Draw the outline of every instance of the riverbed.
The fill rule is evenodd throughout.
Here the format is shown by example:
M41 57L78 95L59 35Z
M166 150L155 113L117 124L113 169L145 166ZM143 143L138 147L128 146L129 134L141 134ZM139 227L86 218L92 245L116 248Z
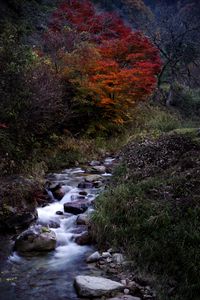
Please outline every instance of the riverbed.
M38 217L37 224L47 226L55 232L57 241L56 249L54 251L37 254L29 253L29 255L21 255L13 250L14 242L17 236L1 236L0 245L1 252L0 253L0 300L34 300L32 299L49 300L72 300L79 299L76 293L73 285L74 279L77 275L82 275L86 274L93 275L101 275L101 271L87 264L86 259L96 248L91 245L78 245L75 241L75 237L80 235L82 229L76 224L77 216L64 212L63 205L77 200L84 191L86 201L91 203L86 214L91 214L94 209L94 202L96 198L104 189L106 184L111 176L111 173L107 172L101 174L103 184L98 187L80 187L80 183L84 182L86 175L88 175L87 167L91 167L89 165L83 168L76 167L64 170L47 175L47 179L56 184L60 184L65 195L60 201L53 199L53 201L46 206L38 208ZM114 162L114 158L106 158L101 164L106 167L111 167ZM52 224L58 224L51 228ZM64 214L57 214L58 211Z

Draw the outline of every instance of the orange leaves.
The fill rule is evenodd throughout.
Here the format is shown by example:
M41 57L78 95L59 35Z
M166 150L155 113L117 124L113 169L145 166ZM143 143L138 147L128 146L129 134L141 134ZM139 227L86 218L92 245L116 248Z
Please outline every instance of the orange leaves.
M114 123L121 124L129 118L131 110L139 101L144 101L152 92L156 84L156 75L160 72L161 63L158 52L147 38L139 32L133 32L116 14L108 13L98 12L90 1L71 0L64 3L53 15L53 19L50 31L52 34L52 28L56 28L55 41L51 43L56 45L57 56L63 77L75 85L81 90L89 94L84 96L89 101L93 101L94 105L101 108L101 113Z

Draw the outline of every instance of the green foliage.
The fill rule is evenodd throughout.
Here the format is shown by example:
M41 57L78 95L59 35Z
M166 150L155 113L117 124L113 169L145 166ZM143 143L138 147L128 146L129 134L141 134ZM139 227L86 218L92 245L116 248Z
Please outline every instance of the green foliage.
M176 114L172 112L166 110L162 110L158 108L156 108L153 110L153 114L152 114L147 122L147 127L149 127L149 129L161 131L159 132L168 132L175 129L179 128L183 125L182 124L180 117Z
M184 115L192 117L196 117L200 118L200 90L198 89L186 89L179 87L179 89L177 88L176 96L174 104L181 110Z
M192 141L182 133L182 136L175 147L171 135L165 137L159 147L163 148L161 152L153 146L158 142L150 142L149 146L142 142L138 145L132 145L130 151L124 153L125 157L129 156L128 160L124 159L115 172L113 183L107 191L97 199L96 211L93 217L95 236L100 245L112 246L123 249L134 264L134 270L138 269L156 275L158 285L162 285L162 292L165 296L158 299L168 299L167 293L169 289L168 283L175 280L174 299L182 299L186 300L197 299L200 291L198 281L200 274L200 253L199 249L200 237L200 222L199 215L200 211L199 190L200 184L199 169L200 165L199 156L199 143ZM153 157L146 158L147 153L142 150L142 158L139 151L140 147L149 147ZM162 165L159 159L164 159L166 164ZM151 164L159 167L156 172ZM175 155L180 158L177 162ZM180 156L181 151L185 154Z

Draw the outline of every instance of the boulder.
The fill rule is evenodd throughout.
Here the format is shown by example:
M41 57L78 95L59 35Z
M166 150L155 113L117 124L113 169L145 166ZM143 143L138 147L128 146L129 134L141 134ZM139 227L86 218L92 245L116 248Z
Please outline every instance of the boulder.
M63 192L61 184L53 184L55 185L51 185L49 189L52 193L55 199L60 200L63 198L65 193Z
M90 245L92 242L92 238L88 231L83 232L80 236L79 236L75 238L75 242L79 245Z
M95 175L88 175L85 177L85 181L91 183L95 182L96 181L101 181L102 180L102 176L97 174L93 174Z
M66 213L70 213L76 215L84 213L87 209L88 209L89 205L86 201L85 203L81 201L78 201L74 202L69 202L68 204L68 202L64 204L64 210Z
M78 184L78 188L83 189L89 189L93 187L93 184L90 182L82 182Z
M77 217L76 224L79 225L85 225L89 224L90 219L89 218L88 214L81 214Z
M100 161L94 160L90 162L89 165L92 166L97 166L101 164Z
M87 263L93 263L99 261L101 257L100 253L97 251L95 252L89 256L86 260Z
M95 181L93 184L95 188L99 188L103 186L103 182L101 181Z
M81 191L80 190L79 195L83 196L87 196L88 193L85 191Z
M71 233L78 234L78 235L82 234L87 231L87 226L85 225L79 225L75 227L71 230Z
M50 251L55 249L56 245L56 235L53 231L46 227L39 226L35 226L25 231L16 238L14 249L19 252L42 251Z
M116 292L123 291L124 287L121 283L114 281L102 277L86 276L76 276L74 284L76 289L79 296L82 297L97 297L108 296Z
M62 211L56 211L56 215L60 215L60 216L64 214Z
M110 252L102 252L102 258L106 258L104 259L108 258L112 258L112 256Z
M102 165L103 166L93 166L92 171L96 172L97 173L102 174L106 172L106 167Z

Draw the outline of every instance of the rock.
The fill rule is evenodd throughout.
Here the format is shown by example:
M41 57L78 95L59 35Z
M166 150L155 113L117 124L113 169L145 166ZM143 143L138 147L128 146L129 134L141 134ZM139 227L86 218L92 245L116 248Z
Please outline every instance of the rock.
M102 254L102 258L106 258L104 259L108 258L111 258L113 256L108 252L103 252Z
M99 261L99 260L101 257L100 253L97 251L95 252L89 256L86 260L87 263L93 263Z
M82 191L78 193L80 194L79 195L83 196L87 196L88 193L86 191Z
M65 214L61 211L57 211L56 214L58 215L62 215Z
M55 199L60 200L64 197L65 194L62 190L60 185L57 186L58 188L54 190L51 189L51 191Z
M124 279L120 281L122 282L121 283L125 286L127 285L127 283L126 279Z
M39 251L47 251L54 250L56 246L56 236L54 232L48 228L46 227L39 226L35 227L32 227L29 229L25 231L17 237L14 247L16 251L22 252Z
M87 226L85 225L78 225L78 226L73 228L71 231L71 233L77 234L81 235L79 234L82 234L87 231Z
M74 201L78 201L85 200L85 196L77 195L71 195L71 200Z
M124 294L127 295L128 295L130 291L128 291L130 290L126 288L125 290L124 288Z
M102 174L106 172L106 167L102 165L103 166L93 166L92 171L96 172L100 174Z
M113 261L118 264L122 264L124 262L124 258L122 254L120 253L116 253L114 254L113 255Z
M65 203L64 206L64 210L66 213L70 213L75 215L82 214L87 210L89 205L88 203L84 203L81 201L75 201L77 202L73 202Z
M88 215L86 214L82 214L78 216L76 221L77 225L85 225L89 224L89 220L90 220Z
M114 253L114 252L113 248L110 248L106 251L112 254Z
M91 166L97 166L101 164L99 161L95 160L92 161L88 164Z
M88 175L85 177L85 181L91 183L95 182L96 181L101 181L102 180L102 176L97 174L93 174L95 175Z
M95 181L93 184L95 188L99 188L103 186L103 185L102 181Z
M115 292L122 291L124 287L121 283L113 281L112 280L101 277L87 276L76 276L74 284L76 289L79 296L82 297L97 297L108 296Z
M92 238L90 234L86 231L84 232L79 236L75 238L75 242L79 245L90 245L92 242Z
M106 299L109 300L141 300L141 298L132 296L130 295L125 295L117 297Z
M42 225L43 227L52 228L59 228L60 226L60 225L59 221L51 221L53 220L49 221L48 223L39 221L40 222L35 223L40 226Z
M83 189L89 189L93 187L93 184L89 182L82 182L78 184L78 188Z
M54 228L59 228L60 226L59 220L58 222L54 221L50 221L48 225L48 227L52 228L56 229Z

